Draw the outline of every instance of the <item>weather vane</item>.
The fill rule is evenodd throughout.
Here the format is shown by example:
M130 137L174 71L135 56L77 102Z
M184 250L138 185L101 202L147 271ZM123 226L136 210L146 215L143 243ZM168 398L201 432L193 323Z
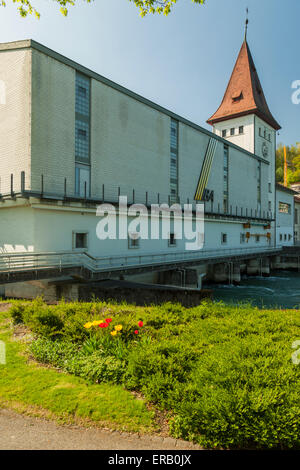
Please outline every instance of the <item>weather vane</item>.
M249 11L248 6L246 9L246 15L245 30L245 42L247 39L247 33L249 21L248 17Z

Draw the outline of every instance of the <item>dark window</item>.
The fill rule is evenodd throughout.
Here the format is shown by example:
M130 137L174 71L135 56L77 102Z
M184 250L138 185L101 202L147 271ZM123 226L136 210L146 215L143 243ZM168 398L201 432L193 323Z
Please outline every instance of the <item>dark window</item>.
M226 233L222 233L221 236L221 242L222 244L226 244L227 242L227 235Z
M131 233L128 240L129 240L129 248L131 249L135 249L139 248L140 244L140 240L139 235L138 233Z
M175 235L174 233L170 233L169 240L169 246L176 246L176 240Z
M227 130L223 130L222 133L222 137L225 138L227 134Z
M239 129L239 134L243 134L244 132L244 126L240 126Z
M230 135L233 136L235 135L235 128L231 128L230 131Z
M75 233L75 247L76 249L80 249L87 248L87 233Z

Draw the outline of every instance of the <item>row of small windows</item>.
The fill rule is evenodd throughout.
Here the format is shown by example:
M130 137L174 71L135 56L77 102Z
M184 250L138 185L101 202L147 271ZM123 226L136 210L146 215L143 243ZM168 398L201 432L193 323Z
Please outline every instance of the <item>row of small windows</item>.
M73 232L73 249L88 249L88 232ZM136 249L140 248L140 238L138 237L138 233L131 233L131 235L128 239L128 248L131 249ZM170 233L168 241L168 246L171 247L175 247L177 244L175 233Z
M262 130L263 129L259 128L259 135L260 137L264 137L266 139L270 142L271 142L271 135L269 132L268 134L266 129L264 129L263 133Z
M279 237L280 241L291 241L292 239L292 235L290 234L280 234Z
M88 232L73 232L73 249L88 249ZM132 233L128 239L128 249L136 249L140 248L140 239L137 233ZM176 247L177 243L176 237L175 233L170 233L168 241L168 247ZM280 234L280 241L292 241L292 234ZM221 233L221 244L227 244L228 240L228 233ZM240 233L240 243L242 244L246 243L247 238L245 233ZM260 235L255 235L255 242L258 243L260 242Z
M227 135L233 136L237 135L236 131L238 131L239 136L240 135L244 133L244 126L239 126L239 128L238 129L234 128L229 129L231 130L226 129L222 130L222 136L223 138L227 137Z
M238 126L240 127L236 128L233 127L229 129L223 129L222 132L222 137L225 138L228 136L231 136L240 135L244 133L244 126ZM271 142L271 135L269 132L268 134L266 128L263 132L261 128L259 128L259 136L263 137L267 140Z
M226 233L221 233L221 243L222 245L227 244L228 240L228 234ZM245 233L240 233L240 242L241 244L246 243L247 238ZM260 235L255 235L255 242L258 243L260 242Z

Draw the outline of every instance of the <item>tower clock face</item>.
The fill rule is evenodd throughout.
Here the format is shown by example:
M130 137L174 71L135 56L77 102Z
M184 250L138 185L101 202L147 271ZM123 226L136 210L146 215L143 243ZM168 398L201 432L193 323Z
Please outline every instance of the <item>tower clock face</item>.
M266 143L264 142L263 141L262 148L262 154L264 158L267 158L268 156L268 147Z

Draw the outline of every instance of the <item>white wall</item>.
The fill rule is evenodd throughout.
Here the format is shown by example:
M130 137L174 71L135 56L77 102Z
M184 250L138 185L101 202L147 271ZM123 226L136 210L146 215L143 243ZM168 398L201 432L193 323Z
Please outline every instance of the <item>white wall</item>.
M4 194L10 192L10 174L14 174L14 187L15 191L20 191L21 183L21 172L25 171L28 176L30 176L30 136L31 111L30 95L31 93L31 50L13 50L11 51L0 51L0 150L0 193Z
M1 206L1 217L0 221L1 225L0 238L0 253L27 252L32 252L35 248L34 227L34 215L33 211L30 207L23 205L24 206L13 205L8 202L5 202L6 207Z
M294 245L294 196L285 191L279 190L281 189L276 189L276 239L277 245L282 246ZM291 209L289 214L279 212L279 202L290 204Z

